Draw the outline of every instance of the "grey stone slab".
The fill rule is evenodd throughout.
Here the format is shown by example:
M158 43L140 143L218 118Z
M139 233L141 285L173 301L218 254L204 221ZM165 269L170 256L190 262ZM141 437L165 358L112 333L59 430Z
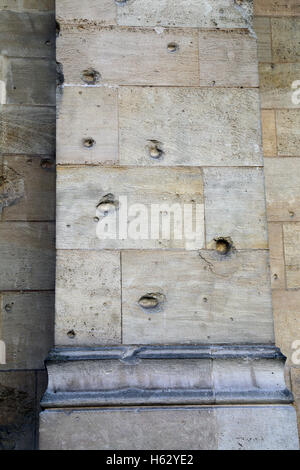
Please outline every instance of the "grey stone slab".
M55 0L0 0L0 10L5 10L23 12L27 11L32 12L41 11L39 12L48 11L53 11L54 13L55 7Z
M120 163L129 165L164 166L176 165L181 166L249 166L260 165L262 161L261 138L259 122L259 94L257 90L180 88L151 87L122 87L119 91L119 113ZM149 151L149 141L159 141L162 152L161 158L151 158Z
M36 292L32 293L3 293L1 297L1 339L6 343L6 365L0 365L0 370L7 369L30 369L43 368L46 357L53 344L54 328L54 293L50 292Z

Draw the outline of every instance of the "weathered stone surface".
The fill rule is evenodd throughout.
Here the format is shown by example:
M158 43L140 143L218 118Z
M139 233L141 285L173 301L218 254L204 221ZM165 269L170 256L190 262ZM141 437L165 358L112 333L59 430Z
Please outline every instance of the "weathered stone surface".
M300 52L299 48L300 38L300 18L271 18L272 34L272 42L273 60L276 62L300 62ZM299 6L299 14L300 12L300 4Z
M86 20L99 23L105 25L112 25L116 24L116 4L114 0L93 0L85 0L84 2L81 0L64 0L56 2L56 17L59 22L86 21Z
M39 11L55 11L55 0L0 0L0 10L6 10L23 12L28 11L32 12ZM60 3L62 2L58 2L58 4Z
M35 409L36 405L35 400L35 373L31 371L10 371L8 372L0 371L0 400L1 404L0 423L0 450L32 450L35 446Z
M0 54L5 56L16 57L55 57L55 50L53 46L55 42L55 20L53 14L37 13L27 13L23 11L16 12L12 11L1 11L0 38Z
M58 168L57 198L57 247L61 249L118 249L122 248L135 249L155 249L159 248L190 249L197 249L204 246L203 191L202 170L198 168L131 168L123 167L117 168L85 167L73 168ZM174 237L172 230L170 237L155 232L152 237L152 230L156 230L159 222L151 224L151 233L149 227L149 220L154 204L166 206L157 207L158 211L166 216L166 224L170 227L167 220L167 216L171 211L173 204L177 204L181 215L185 203L191 205L195 208L195 204L199 204L198 232L200 236L190 240L181 232L183 238ZM113 209L105 216L100 213L99 204L106 195L112 199ZM122 231L118 233L114 232L114 222L118 217L121 210L125 220ZM135 230L135 222L140 218L146 224L146 231L142 227L140 236ZM95 231L99 229L99 220L101 229L104 223L111 224L107 234L102 233L98 237ZM196 209L191 216L195 222ZM114 202L121 207L115 209ZM126 202L128 210L128 219L126 215ZM127 221L131 222L127 231Z
M5 96L5 101L1 104L39 105L55 105L55 83L56 69L55 62L43 59L15 58L2 59L2 68L3 66L2 78L5 82L6 91Z
M123 4L119 4L117 10L117 21L119 25L138 26L174 26L208 28L243 28L248 27L251 22L252 6L252 2L248 0L239 5L233 0L223 0L219 1L211 0L181 0L179 3L172 0L154 0L150 3L146 0L130 0Z
M262 129L263 149L264 157L273 157L277 155L277 142L276 133L275 110L262 110L261 114L262 120Z
M258 58L259 62L272 62L271 38L271 29L270 18L264 17L255 17L253 21L254 23L254 29L257 36L258 46Z
M298 428L299 430L300 422L300 369L298 364L298 367L292 367L291 370L291 376L293 395L294 393L295 402L298 418Z
M46 411L40 415L40 450L62 450L85 449L89 450L106 449L122 450L127 449L133 450L150 449L158 450L183 448L189 450L244 449L299 449L298 443L295 411L292 406L265 406L253 407L178 407L166 408L162 407L132 408L104 408L96 410ZM89 427L94 431L87 434Z
M221 31L199 32L199 49L200 71L200 86L206 86L255 87L259 87L259 82L257 62L257 44L256 40L250 32L242 30L243 31Z
M279 110L276 112L277 130L277 138L278 152L279 156L300 156L300 110L291 110Z
M57 163L103 163L108 162L112 163L118 161L118 114L117 91L111 88L87 87L64 87L62 96L58 103L57 140ZM90 144L87 142L88 138L94 141Z
M53 155L55 146L55 108L49 107L2 105L0 109L2 119L0 123L0 152L6 154L12 153L17 154L30 154Z
M138 344L142 342L146 344L169 343L271 343L273 338L273 332L269 278L267 266L267 253L263 251L252 251L234 252L226 256L210 251L173 253L169 252L128 252L122 252L122 292L123 340L124 344ZM150 292L157 292L163 294L165 299L158 308L145 310L138 303L139 298Z
M208 248L215 248L215 239L219 237L230 237L234 247L237 249L261 249L268 248L267 237L265 200L263 170L259 168L252 169L226 168L204 168L206 240Z
M153 30L146 29L100 28L90 26L83 32L75 26L65 26L61 27L61 32L57 47L57 61L63 64L64 77L67 84L83 84L82 77L82 72L89 69L93 69L99 73L99 83L130 85L190 86L199 84L198 41L197 31L191 30L167 29L161 34ZM178 49L173 53L168 50L168 45L174 43L178 44Z
M285 254L286 270L287 288L300 288L300 223L294 223L290 224L283 224L284 236L284 246Z
M297 80L299 80L300 70L300 63L288 64L283 63L279 64L260 64L259 68L260 82L261 102L262 108L270 109L283 108L299 108L299 104L294 103L293 94L296 90L292 88L292 83Z
M300 158L274 158L265 160L266 200L267 198L267 212L269 221L300 221Z
M277 0L254 0L254 14L264 16L300 16L300 6L297 0L281 0L280 2Z
M119 252L100 252L80 250L76 251L58 251L57 255L56 276L56 316L55 345L84 345L117 344L121 342L121 314L120 257Z
M300 319L299 321L300 290L274 290L272 296L276 344L287 357L291 364L291 358L293 351L292 346L293 342L300 339Z
M210 166L249 166L260 165L262 161L260 142L261 137L258 123L259 117L259 93L255 90L239 90L217 89L145 87L121 87L119 92L120 160L121 164L152 166L190 165L197 166L205 165ZM158 141L163 152L160 158L151 158L148 146L150 141Z
M7 290L48 290L54 288L54 225L51 223L44 223L40 222L32 223L20 222L16 223L6 222L0 225L0 249L1 263L2 267L0 277L0 289L4 291Z
M2 185L0 182L0 205L3 209L2 217L2 221L22 220L20 221L55 220L55 165L53 159L45 159L37 157L23 156L11 156L3 156Z
M0 369L28 369L43 368L46 357L53 343L54 317L54 294L47 292L35 292L33 293L3 293L1 300L1 318L2 330L1 337L6 345L6 365L0 365Z
M281 224L269 223L268 225L269 243L270 255L270 259L271 277L272 289L285 289L285 269L284 260L283 237L283 229Z

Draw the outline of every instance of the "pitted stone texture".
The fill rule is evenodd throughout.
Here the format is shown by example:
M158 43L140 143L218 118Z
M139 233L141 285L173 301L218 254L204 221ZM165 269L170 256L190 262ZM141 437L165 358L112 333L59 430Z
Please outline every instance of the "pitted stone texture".
M116 252L99 252L81 250L77 251L58 251L57 256L56 279L56 318L55 345L82 345L117 344L121 342L121 299L120 276L120 254Z
M277 134L278 156L300 156L300 109L290 109L288 110L277 110L276 113Z
M270 450L295 450L299 449L297 434L297 423L294 409L290 406L271 406L249 407L174 407L122 408L116 409L104 408L96 410L46 411L40 415L40 450L72 450L76 449L95 450L161 450L165 449L210 450L224 449L247 450L263 449Z
M57 141L57 162L60 164L65 164L74 163L79 164L94 163L115 163L118 159L118 116L117 91L111 88L87 87L64 87L62 96L58 100ZM84 139L94 139L94 144L89 148L84 146Z
M273 60L276 62L300 62L300 52L299 48L300 38L300 18L295 17L293 18L271 18L272 32L272 38ZM300 6L298 6L299 10L300 13Z
M208 248L214 248L215 244L214 240L219 237L230 237L234 247L237 249L268 249L264 183L263 170L260 168L251 169L247 168L204 168L206 238Z
M268 256L265 251L253 251L233 252L225 257L213 251L187 252L131 252L127 251L122 253L122 301L123 323L123 343L128 344L140 344L142 339L144 344L195 343L273 343L273 328L269 274L267 266ZM138 299L149 292L158 292L164 295L166 300L158 310L144 310L138 303Z
M151 166L169 166L173 165L188 166L253 166L262 164L261 139L259 120L259 93L255 90L247 90L172 88L123 87L119 91L120 160L121 164ZM155 159L151 158L147 147L149 140L155 140L161 143L163 154L161 158Z
M254 0L254 14L264 16L300 16L300 6L298 0L281 0L280 2L277 0Z
M84 22L88 21L95 22L105 25L112 25L116 24L116 7L115 0L94 0L61 0L56 3L56 17L59 22Z
M300 288L300 223L283 224L284 236L284 242L285 258L286 272L287 288Z

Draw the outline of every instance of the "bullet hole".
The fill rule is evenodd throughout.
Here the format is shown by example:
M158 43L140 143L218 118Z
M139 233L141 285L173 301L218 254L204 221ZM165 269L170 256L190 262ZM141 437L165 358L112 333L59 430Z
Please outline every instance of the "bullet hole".
M56 63L56 86L58 87L63 85L64 81L63 67L61 63L57 62Z
M90 138L84 138L82 141L84 147L86 148L90 148L95 147L93 146L97 143L96 142L93 138L89 137Z
M291 210L289 210L289 214L292 219L295 215L295 212Z
M275 273L273 276L274 280L278 280L278 275Z
M101 76L100 75L97 71L91 68L84 70L81 75L81 78L83 82L90 85L94 85L99 82Z
M229 253L232 248L232 244L228 239L224 238L219 238L215 240L216 244L216 251L222 255L225 255Z
M162 157L164 153L161 147L162 146L161 142L160 142L156 140L149 140L149 144L146 147L151 158L156 159L162 158Z
M58 37L60 33L60 25L56 20L56 37Z
M165 300L164 295L159 293L148 293L144 295L138 300L138 303L142 308L147 309L153 309L155 308Z
M208 300L205 296L203 299L203 302L207 303L208 301Z
M97 211L101 217L106 216L110 213L114 212L118 209L119 205L118 201L114 199L116 198L113 194L109 193L101 198L101 199L96 207Z
M93 221L94 219L94 222L98 222L99 221L99 217L94 217Z
M53 163L54 163L52 160L48 159L42 159L40 164L41 168L46 169L51 169L53 167Z
M76 335L77 334L73 331L75 330L71 330L69 331L68 331L67 335L70 339L74 339Z
M49 40L48 39L45 43L45 45L50 46L51 45L51 41Z
M167 48L168 52L172 53L176 52L179 48L178 44L177 44L173 42L172 42L168 44Z
M4 308L7 313L8 311L8 313L12 311L12 307L14 303L13 302L10 304L6 304Z

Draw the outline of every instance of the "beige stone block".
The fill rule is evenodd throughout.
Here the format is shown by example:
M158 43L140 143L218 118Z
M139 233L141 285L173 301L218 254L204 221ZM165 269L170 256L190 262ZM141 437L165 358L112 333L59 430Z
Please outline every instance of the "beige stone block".
M35 396L35 373L32 371L0 371L0 396L1 402L0 425L0 450L33 450L35 447L35 409L36 405Z
M283 158L265 159L265 166L266 196L267 202L267 212L269 221L300 221L300 158Z
M41 222L6 222L0 224L0 249L1 263L2 267L0 277L0 288L2 291L9 290L47 290L54 288L54 267L55 263L54 250L54 245L55 228L53 223Z
M122 255L122 293L123 343L129 344L228 343L273 343L273 326L267 252L261 251L251 251L233 252L225 257L213 251L187 252L136 252L124 251ZM156 307L144 308L139 300L150 293L159 295L161 300Z
M280 110L276 111L277 132L277 136L278 156L300 156L300 110L291 110Z
M85 0L84 2L81 0L64 0L56 2L56 17L59 22L66 22L66 23L74 21L81 22L89 21L105 25L114 25L116 22L116 4L114 0L101 0L100 2L97 0Z
M56 317L55 344L74 346L83 345L88 346L104 344L117 344L121 342L121 304L120 271L120 254L116 252L99 252L82 250L58 251L56 269Z
M270 259L272 289L285 289L285 267L284 260L283 237L283 230L281 224L269 223L268 226L269 239Z
M117 90L111 88L101 87L64 87L62 95L58 100L57 141L57 161L60 164L71 163L115 163L118 159L118 115Z
M66 84L83 84L82 75L85 70L94 69L99 75L99 83L105 84L134 85L199 86L198 39L198 33L194 30L165 29L162 33L151 29L113 28L86 27L83 31L75 26L65 25L61 29L57 47L57 61L62 63ZM177 46L175 52L169 51L174 42Z
M230 238L233 245L236 249L263 249L268 248L264 185L263 170L259 168L204 168L205 207L206 239L208 248L215 248L215 239L221 237Z
M148 0L132 0L123 4L119 2L117 10L117 16L118 24L128 26L175 26L188 27L232 29L233 28L243 28L248 27L251 22L252 6L252 2L246 0L239 8L233 0L197 0L180 0L180 2L171 0L153 0L150 4Z
M202 170L198 168L134 168L122 167L118 168L92 167L81 166L76 168L58 168L57 200L57 247L61 249L164 249L198 249L204 247L204 232L203 189ZM196 209L198 204L198 229L199 237L189 239L182 229L181 221L184 220L184 204L189 204L193 209L191 220L196 222ZM165 231L157 230L163 226L156 217L157 212L164 219L165 224L170 230L170 235ZM101 205L105 199L107 195L110 204L107 215L102 212ZM173 231L173 224L168 218L172 212L176 214L175 221L179 233ZM154 216L153 221L150 225L152 209ZM141 221L142 225L141 229L137 227ZM117 229L120 220L121 230Z
M54 317L54 293L50 292L34 292L29 293L3 293L1 300L1 339L6 343L6 365L0 365L0 370L7 369L35 369L44 367L44 362L53 343Z
M253 27L257 36L258 46L258 58L259 62L272 62L271 38L271 29L270 18L264 17L255 17L253 21L254 23Z
M260 83L261 101L262 108L270 109L277 108L299 108L299 104L297 104L294 97L295 89L291 87L295 81L299 80L300 70L300 63L283 63L279 64L259 64Z
M274 290L272 296L274 319L276 345L280 348L282 353L288 357L289 363L292 361L292 355L294 351L293 346L293 342L300 339L300 290Z
M300 288L300 223L293 223L289 224L283 224L284 234L284 244L285 254L286 270L287 288Z
M205 165L210 166L253 166L262 164L260 127L258 122L259 118L259 95L257 90L239 90L215 89L148 87L123 87L119 89L120 164L152 166L190 165L197 166ZM149 149L149 144L153 141L157 141L159 147L162 152L160 158L152 158Z
M8 221L19 220L24 221L51 220L55 220L55 164L52 158L45 158L25 156L11 156L3 156L3 161L4 165L2 173L3 182L0 188L0 200L3 208L2 221Z
M254 15L269 16L300 16L300 6L297 0L281 0L280 2L277 0L254 0Z
M259 83L257 60L257 41L249 31L242 30L240 31L211 31L207 32L199 31L199 49L200 71L200 86L207 86L248 87L258 87Z
M53 155L55 146L55 107L50 107L1 105L0 110L2 118L0 124L0 152L6 154L12 153L15 154L30 154Z
M300 18L295 17L293 18L271 18L272 36L272 44L273 60L276 62L300 62L300 52L299 48L300 38ZM300 10L300 4L299 7L299 12Z
M264 157L272 157L277 155L277 146L276 133L275 110L262 110L261 114L262 120L262 131L263 149Z

